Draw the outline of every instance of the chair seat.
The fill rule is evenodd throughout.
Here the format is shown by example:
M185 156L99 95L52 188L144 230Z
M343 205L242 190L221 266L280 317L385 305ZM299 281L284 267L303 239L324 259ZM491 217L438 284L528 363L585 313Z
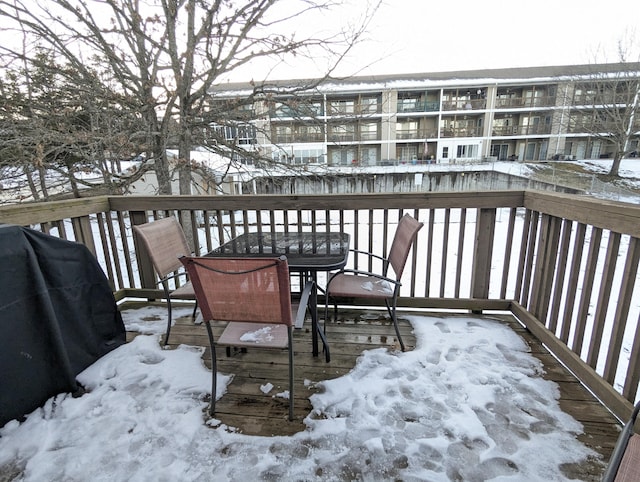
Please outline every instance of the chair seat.
M362 275L339 274L332 278L330 286L330 295L338 297L378 298L384 299L393 297L394 291L393 285L388 282L377 277Z
M184 299L195 300L195 292L191 282L187 282L187 283L181 286L170 293L170 298L177 299Z
M286 348L288 345L288 335L287 326L283 324L278 325L274 324L265 324L249 322L230 322L227 326L218 340L218 344L245 347L278 348Z

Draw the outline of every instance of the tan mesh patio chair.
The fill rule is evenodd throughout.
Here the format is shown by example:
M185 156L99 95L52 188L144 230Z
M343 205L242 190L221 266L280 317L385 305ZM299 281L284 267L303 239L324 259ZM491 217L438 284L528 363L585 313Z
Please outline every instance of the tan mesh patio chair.
M164 344L168 344L172 322L172 300L196 300L195 293L191 284L187 279L186 273L183 268L179 258L192 254L181 226L175 217L171 216L147 223L133 226L133 230L147 251L159 280L158 282L163 288L167 302L168 318ZM182 280L182 284L175 287L170 286L171 279L176 283ZM194 321L197 308L197 302L192 315Z
M209 413L214 415L217 383L216 345L241 348L271 348L288 349L289 372L289 420L293 420L294 394L293 376L294 370L292 330L294 326L301 327L308 307L312 314L312 319L316 324L315 287L310 280L303 290L299 306L292 305L288 264L285 257L277 258L249 258L182 257L181 260L190 276L207 330L211 350L212 380L211 402ZM214 321L228 322L221 336L215 341L211 324Z
M383 265L380 273L349 269L344 269L334 274L328 279L326 291L325 320L328 320L328 306L331 299L334 303L334 318L337 319L337 300L360 298L380 300L384 300L386 306L393 323L402 351L406 349L399 330L396 314L396 304L401 284L400 279L404 269L409 252L423 223L419 222L407 213L400 220L387 258L370 253L357 250L350 250L358 255L364 255L370 258L378 259ZM388 277L388 270L391 266L396 278Z
M640 401L635 407L629 420L625 425L619 437L613 452L607 469L602 479L603 482L623 482L640 481L640 435L635 433L634 426L640 410Z

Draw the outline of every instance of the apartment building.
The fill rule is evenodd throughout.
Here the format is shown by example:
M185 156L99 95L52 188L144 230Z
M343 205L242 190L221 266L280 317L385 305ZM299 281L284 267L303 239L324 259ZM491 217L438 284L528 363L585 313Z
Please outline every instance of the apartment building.
M591 65L522 68L380 76L355 77L339 81L323 81L311 89L301 88L306 81L279 81L260 86L253 83L226 84L212 91L214 102L227 102L231 99L249 99L249 103L242 105L243 116L228 124L213 127L213 132L267 158L291 164L376 165L403 163L440 163L470 160L537 160L611 157L615 154L620 120L612 118L626 112L624 150L627 155L637 152L640 133L640 115L634 116L638 103L638 82L640 78L640 64L597 64Z

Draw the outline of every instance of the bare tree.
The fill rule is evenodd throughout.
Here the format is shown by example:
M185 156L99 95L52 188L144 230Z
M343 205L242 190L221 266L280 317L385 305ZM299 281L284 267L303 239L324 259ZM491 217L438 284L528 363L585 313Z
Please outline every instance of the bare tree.
M128 103L106 92L96 96L96 89L80 89L78 83L68 81L75 73L65 71L65 67L55 64L55 57L44 51L40 51L34 56L30 69L24 68L16 70L5 68L5 78L0 80L0 90L3 100L0 110L0 162L4 178L9 177L18 198L23 183L28 188L32 198L48 200L50 191L66 191L70 188L74 196L80 197L79 186L95 186L96 181L86 179L87 175L101 175L103 188L108 192L120 192L131 180L120 176L116 178L111 174L114 170L106 161L105 156L107 152L119 158L138 148L130 142L128 133L140 129L136 114L128 112L122 107Z
M327 67L327 76L360 39L379 2L366 3L365 13L357 24L320 34L303 34L294 27L313 15L341 5L340 0L162 0L158 2L138 0L54 0L39 2L23 0L0 0L0 13L4 31L26 32L34 45L46 46L70 75L66 78L97 98L114 94L128 100L123 109L139 114L144 130L135 133L146 148L144 159L153 164L158 180L160 194L171 194L171 169L166 152L173 137L177 146L181 193L188 194L190 190L191 149L205 141L202 137L203 125L227 120L229 112L208 112L211 87L224 81L236 70L262 59L270 59L274 64L290 56L318 56L319 50L334 60ZM4 55L32 66L35 60L34 52L3 43L0 48ZM236 104L251 104L253 95L263 95L265 83L258 77L254 93ZM303 88L313 87L322 79L317 79ZM302 89L299 84L292 92Z
M611 64L600 64L599 69L595 63L589 73L575 78L573 88L573 103L576 107L572 109L568 122L568 131L575 133L587 133L592 138L597 140L609 149L613 162L609 172L609 176L618 176L621 160L630 150L630 142L640 135L640 56L630 63L629 58L633 49L633 43L627 39L618 41L618 62Z

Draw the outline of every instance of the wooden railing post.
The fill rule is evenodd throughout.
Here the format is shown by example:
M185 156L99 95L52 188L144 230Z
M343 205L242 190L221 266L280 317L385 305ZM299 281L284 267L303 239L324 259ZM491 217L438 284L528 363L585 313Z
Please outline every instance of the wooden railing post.
M472 298L487 299L489 293L491 266L495 231L496 213L496 208L483 208L478 211L476 226L476 240L474 248L471 281L471 294Z
M554 276L556 272L556 264L558 256L558 251L561 227L561 219L549 215L543 214L540 229L540 235L538 238L537 252L532 281L532 289L528 309L547 327L547 314L549 307Z
M96 258L96 249L91 224L90 216L80 216L82 217L72 218L72 223L74 234L76 241L85 245Z
M141 284L143 288L156 289L156 278L151 260L145 249L142 248L135 235L133 235L133 240L136 256ZM135 225L147 223L147 217L145 211L130 211L130 218L132 226Z

